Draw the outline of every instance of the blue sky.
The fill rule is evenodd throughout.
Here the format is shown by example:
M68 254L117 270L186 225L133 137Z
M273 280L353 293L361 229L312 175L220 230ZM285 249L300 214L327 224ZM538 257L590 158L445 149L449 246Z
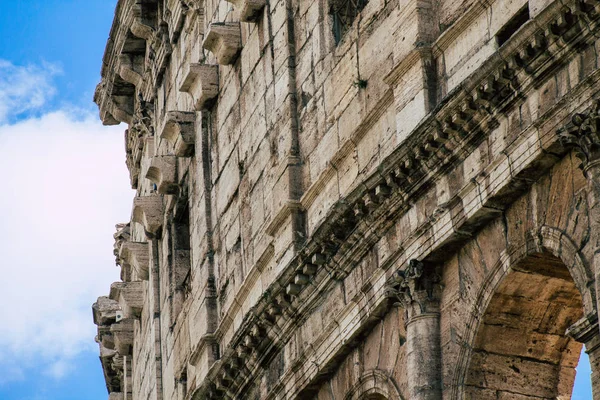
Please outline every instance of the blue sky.
M124 127L101 127L92 98L94 89L98 81L102 55L113 17L116 0L0 0L0 169L4 171L4 192L0 199L0 208L6 211L1 220L0 249L4 264L0 264L0 291L3 295L3 305L0 311L0 400L105 400L107 396L100 366L90 306L98 296L107 293L110 283L119 279L112 252L114 226L117 222L128 221L133 193L129 188L122 141ZM586 357L581 365L573 400L591 400L589 385L589 366Z

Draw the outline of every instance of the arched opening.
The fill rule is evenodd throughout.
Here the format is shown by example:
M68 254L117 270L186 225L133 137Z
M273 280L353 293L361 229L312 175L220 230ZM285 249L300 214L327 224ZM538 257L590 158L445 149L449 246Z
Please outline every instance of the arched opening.
M466 378L464 394L466 399L512 398L516 396L521 399L570 399L575 378L575 370L581 353L582 345L566 335L566 330L583 316L582 298L568 269L561 260L547 252L530 255L513 267L498 285L483 314L473 345L470 364Z

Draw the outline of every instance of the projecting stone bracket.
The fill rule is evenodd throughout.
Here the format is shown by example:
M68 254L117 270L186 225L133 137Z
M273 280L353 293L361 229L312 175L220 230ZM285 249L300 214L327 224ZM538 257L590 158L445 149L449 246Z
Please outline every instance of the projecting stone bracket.
M179 90L190 94L194 101L194 107L196 111L202 111L210 107L218 95L219 88L218 73L218 65L211 65L193 63L189 65L189 69Z
M121 246L119 253L119 257L125 265L129 266L135 270L138 278L144 280L149 280L149 247L147 242L124 242Z
M133 345L134 333L134 319L124 319L119 322L112 325L110 330L113 335L115 342L115 350L122 356L127 356L131 355L131 349Z
M144 289L142 281L135 281L133 282L114 282L111 286L109 298L119 303L122 311L117 313L116 320L118 322L123 319L138 318L141 314L144 304Z
M163 199L158 195L152 195L150 196L139 196L134 199L132 218L132 222L136 222L143 225L146 234L149 238L153 238L157 236L163 224L164 210Z
M242 47L240 26L238 22L225 22L223 23L211 23L207 32L203 43L203 47L214 54L217 60L220 65L230 65L234 63Z
M145 18L144 20L143 3L141 2L135 2L132 7L133 19L130 28L131 33L137 37L143 39L147 41L151 39L155 31L154 27L146 23Z
M137 72L135 67L135 63L133 59L134 56L129 54L121 54L119 57L119 76L125 81L130 83L139 88L143 85L143 78L141 74Z
M177 181L177 156L156 156L152 158L150 165L145 177L155 184L156 184L158 193L163 194L178 194L179 188Z
M165 118L165 123L161 132L160 136L173 145L175 155L182 157L188 157L192 155L194 151L195 139L195 112L169 111Z
M260 11L263 9L266 4L266 0L225 0L233 4L240 15L240 20L246 22L253 21L257 20L260 15Z

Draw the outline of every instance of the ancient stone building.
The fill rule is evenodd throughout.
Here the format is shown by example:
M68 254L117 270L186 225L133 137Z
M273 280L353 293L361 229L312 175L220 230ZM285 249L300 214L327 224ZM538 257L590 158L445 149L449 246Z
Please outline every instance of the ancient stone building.
M115 252L122 278L93 307L101 358L110 400L316 399L320 400L569 399L583 343L591 359L594 397L600 399L600 348L597 294L600 274L600 0L119 0L95 97L104 124L126 123L125 147L132 188L137 190L130 221L117 226Z

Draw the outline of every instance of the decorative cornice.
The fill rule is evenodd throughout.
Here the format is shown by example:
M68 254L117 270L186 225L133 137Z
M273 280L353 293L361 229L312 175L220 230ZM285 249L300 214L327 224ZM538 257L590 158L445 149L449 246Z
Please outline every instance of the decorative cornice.
M235 62L242 48L241 35L241 31L239 22L215 22L210 24L208 31L207 30L202 47L214 54L219 65L230 65Z

